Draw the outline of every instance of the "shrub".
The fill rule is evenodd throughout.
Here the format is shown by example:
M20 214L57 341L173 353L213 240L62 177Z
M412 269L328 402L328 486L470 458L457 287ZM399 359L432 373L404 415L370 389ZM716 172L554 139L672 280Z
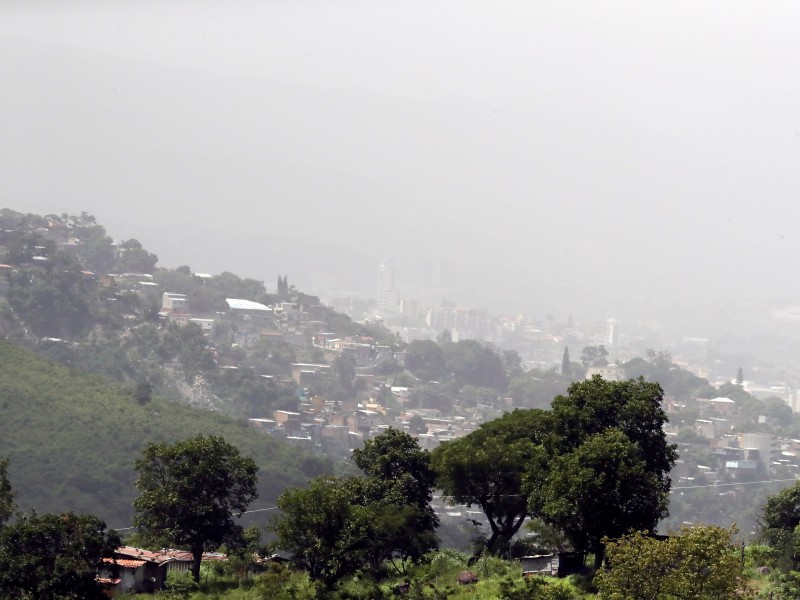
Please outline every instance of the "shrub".
M167 575L166 586L167 590L162 594L170 598L176 598L187 599L192 594L198 591L199 587L198 583L194 581L190 572L181 573L171 572Z

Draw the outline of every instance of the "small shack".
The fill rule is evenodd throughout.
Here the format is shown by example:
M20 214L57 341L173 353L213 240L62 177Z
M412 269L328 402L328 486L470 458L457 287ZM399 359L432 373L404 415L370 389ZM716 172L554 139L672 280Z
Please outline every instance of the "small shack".
M585 553L571 552L562 552L543 555L524 556L520 558L520 563L522 568L523 576L534 575L543 575L559 577L564 577L571 574L579 573L584 567Z

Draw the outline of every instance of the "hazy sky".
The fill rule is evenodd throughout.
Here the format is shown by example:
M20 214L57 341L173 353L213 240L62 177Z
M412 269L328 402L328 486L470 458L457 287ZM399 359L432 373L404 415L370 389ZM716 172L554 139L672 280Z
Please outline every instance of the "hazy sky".
M34 212L92 212L116 238L137 237L169 266L189 264L198 271L231 270L272 282L283 271L304 290L373 290L379 261L394 258L401 291L503 309L552 312L582 311L602 317L700 299L711 304L747 299L800 297L796 266L800 250L800 5L796 2L688 1L684 2L434 1L184 1L0 1L0 190L3 206Z

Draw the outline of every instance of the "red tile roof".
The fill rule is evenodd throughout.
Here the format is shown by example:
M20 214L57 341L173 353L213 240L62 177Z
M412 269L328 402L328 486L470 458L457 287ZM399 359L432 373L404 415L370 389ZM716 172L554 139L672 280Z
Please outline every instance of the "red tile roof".
M121 560L130 559L143 562L154 562L160 564L173 560L184 561L192 561L193 559L191 552L181 550L169 549L165 549L155 552L135 547L124 546L119 548L115 551L115 555L122 557L116 559L118 564L122 564ZM203 560L225 560L224 555L220 555L216 553L204 553Z
M127 568L131 568L135 569L145 564L148 561L142 560L129 559L121 558L104 558L103 562L111 564L115 564Z

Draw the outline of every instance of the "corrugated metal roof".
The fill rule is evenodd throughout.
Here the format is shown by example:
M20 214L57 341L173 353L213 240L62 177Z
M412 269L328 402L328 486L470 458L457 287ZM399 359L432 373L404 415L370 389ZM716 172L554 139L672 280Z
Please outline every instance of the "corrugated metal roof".
M238 310L250 310L268 312L272 312L270 308L263 304L256 302L244 299L226 298L226 302L231 309Z

